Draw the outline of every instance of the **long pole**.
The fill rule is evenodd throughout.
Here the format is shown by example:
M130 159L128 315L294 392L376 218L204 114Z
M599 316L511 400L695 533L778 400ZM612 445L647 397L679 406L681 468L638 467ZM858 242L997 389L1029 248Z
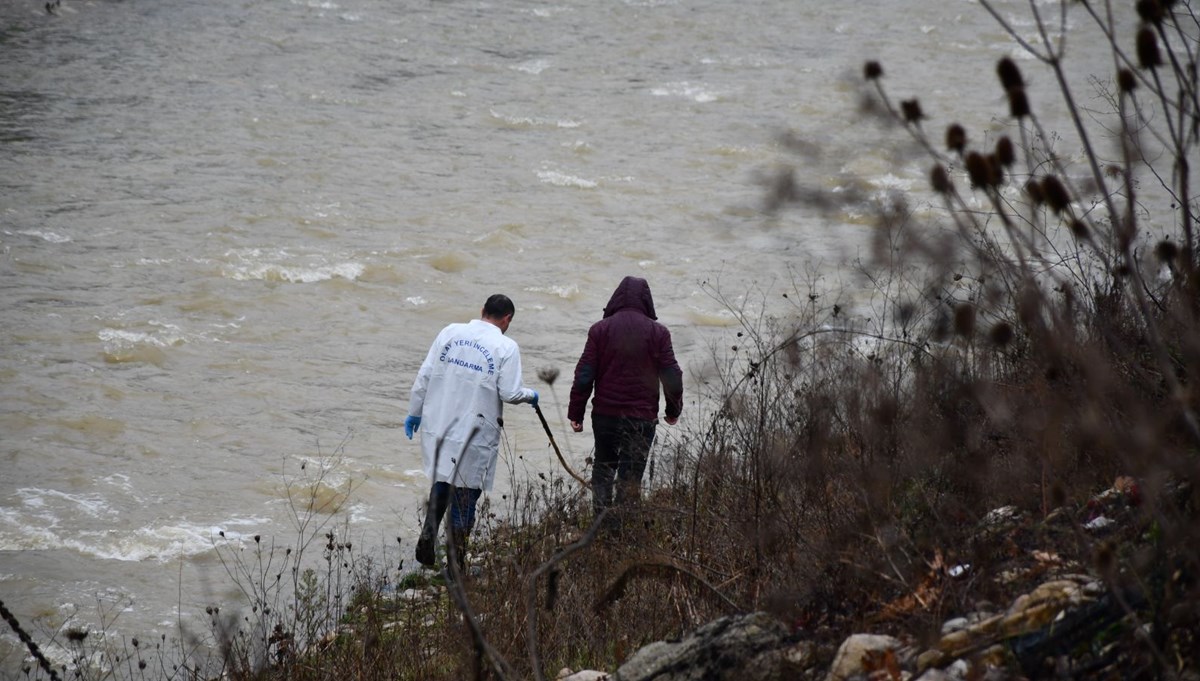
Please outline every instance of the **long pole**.
M587 487L588 483L577 473L572 469L563 456L555 440L551 430L539 406L535 405L533 406L556 454L561 464L568 473L584 486Z

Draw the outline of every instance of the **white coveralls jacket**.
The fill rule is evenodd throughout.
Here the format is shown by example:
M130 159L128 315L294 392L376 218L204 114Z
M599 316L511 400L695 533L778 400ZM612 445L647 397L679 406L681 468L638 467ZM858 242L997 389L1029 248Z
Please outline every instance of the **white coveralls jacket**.
M434 482L448 482L454 486L486 490L492 490L498 454L502 402L513 404L531 401L535 392L523 386L518 343L505 336L493 323L478 319L469 322L448 325L436 337L419 371L412 387L409 414L422 418L420 432L425 474ZM471 431L478 429L472 438Z

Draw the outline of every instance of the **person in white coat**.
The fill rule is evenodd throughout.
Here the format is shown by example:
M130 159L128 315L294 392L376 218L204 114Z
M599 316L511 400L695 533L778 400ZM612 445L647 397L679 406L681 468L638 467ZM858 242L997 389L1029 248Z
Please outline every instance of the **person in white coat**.
M405 421L405 433L410 440L420 428L424 470L432 483L423 529L416 548L416 559L427 568L435 565L435 542L447 506L452 514L449 535L461 571L469 536L474 525L476 504L483 491L492 489L495 475L504 403L537 405L539 393L523 385L518 343L505 336L516 309L510 299L501 293L489 296L481 311L480 319L448 325L437 335L418 372L411 391L409 414Z

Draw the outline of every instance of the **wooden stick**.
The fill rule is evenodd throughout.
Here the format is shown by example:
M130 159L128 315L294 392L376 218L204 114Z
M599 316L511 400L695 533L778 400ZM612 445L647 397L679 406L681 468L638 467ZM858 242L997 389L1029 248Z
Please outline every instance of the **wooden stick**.
M556 454L559 461L568 473L585 487L589 484L577 473L572 469L563 456L555 440L547 421L538 405L533 406Z

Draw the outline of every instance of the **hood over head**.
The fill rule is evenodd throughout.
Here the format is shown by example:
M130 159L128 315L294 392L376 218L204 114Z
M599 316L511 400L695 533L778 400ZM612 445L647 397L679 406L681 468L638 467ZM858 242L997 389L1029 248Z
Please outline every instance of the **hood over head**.
M615 290L604 310L603 317L607 318L619 311L628 308L637 309L651 319L657 320L650 288L646 280L638 277L625 276Z

